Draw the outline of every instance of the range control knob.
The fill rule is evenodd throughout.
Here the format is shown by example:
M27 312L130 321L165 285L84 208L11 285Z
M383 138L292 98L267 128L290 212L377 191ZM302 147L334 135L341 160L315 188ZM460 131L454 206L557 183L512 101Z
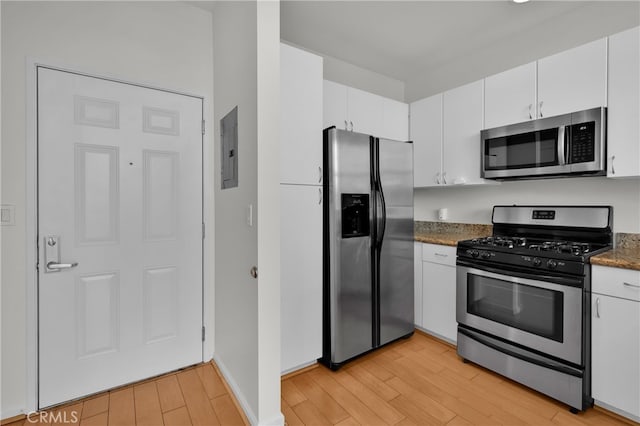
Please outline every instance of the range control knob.
M486 251L485 251L481 253L481 257L484 259L489 259L491 257L491 253Z
M557 266L557 262L554 260L548 260L547 265L548 268L551 269L555 269Z
M470 249L465 252L472 257L477 258L479 255L479 251L477 250Z
M542 263L540 259L538 258L533 258L533 264L535 267L539 267L541 264Z

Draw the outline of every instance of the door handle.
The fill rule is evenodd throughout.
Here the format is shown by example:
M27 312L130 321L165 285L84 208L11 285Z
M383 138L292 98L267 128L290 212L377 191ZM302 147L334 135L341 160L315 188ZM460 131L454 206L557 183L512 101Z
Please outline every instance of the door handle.
M351 121L349 121L350 125L350 131L354 132L353 131L353 122Z
M59 236L48 236L44 238L44 257L45 273L49 273L58 272L65 269L70 269L78 266L78 262L61 262L61 246L60 242L61 240Z
M322 172L322 168L320 165L318 168L319 179L318 177L318 183L321 183L322 181L323 174Z
M542 112L543 102L544 101L540 101L539 104L539 117L542 118L544 117Z
M598 298L596 298L596 318L600 318L599 305L600 307L600 299Z
M612 175L615 175L615 170L614 165L615 155L612 155L611 160L611 167Z
M52 261L51 261L46 264L47 269L54 270L70 269L78 266L78 262L68 263L59 263Z
M533 119L532 110L533 104L529 104L528 111L529 115L529 119Z
M258 270L256 266L253 266L250 270L250 275L255 279L257 279L258 275Z
M318 197L319 195L318 204L321 205L322 203L323 198L322 195L322 190L320 187L318 190Z

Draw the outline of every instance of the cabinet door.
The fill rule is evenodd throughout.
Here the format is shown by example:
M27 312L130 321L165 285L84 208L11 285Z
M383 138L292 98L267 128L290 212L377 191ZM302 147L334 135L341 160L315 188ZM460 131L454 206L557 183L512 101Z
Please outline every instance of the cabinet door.
M609 37L608 106L608 142L608 177L640 176L640 26L632 29Z
M480 158L481 148L480 131L483 125L483 81L478 81L457 88L444 93L443 104L443 182L447 184L470 184L483 182L480 176Z
M640 302L593 293L592 298L592 395L595 400L634 416L636 421L640 418Z
M422 326L422 252L422 243L418 242L414 242L414 324L418 326Z
M439 94L414 102L410 104L410 133L409 138L413 141L414 149L414 187L425 187L438 185L441 181L442 155L442 105L443 95Z
M428 262L423 262L422 283L422 306L423 310L422 319L422 327L428 331L451 342L455 343L457 339L456 304L456 276L455 267Z
M349 129L355 132L362 133L374 136L380 136L383 130L383 103L384 99L380 96L354 88L349 87L347 91L348 95L347 107L348 113Z
M323 101L322 58L317 56L281 43L281 183L321 185L322 147L322 109Z
M280 291L281 303L281 368L283 372L313 362L322 355L322 188L313 186L293 185L280 185L281 203L281 287Z
M535 118L536 112L536 63L532 62L486 78L485 83L485 128L490 128L527 121Z
M557 54L538 61L538 116L548 117L606 105L606 39L601 39Z
M409 108L408 104L391 99L383 98L383 114L382 131L379 136L385 138L394 140L405 141L409 140L408 132L409 134Z
M327 80L323 80L323 128L335 126L339 129L348 130L347 125L348 118L347 109L347 86Z

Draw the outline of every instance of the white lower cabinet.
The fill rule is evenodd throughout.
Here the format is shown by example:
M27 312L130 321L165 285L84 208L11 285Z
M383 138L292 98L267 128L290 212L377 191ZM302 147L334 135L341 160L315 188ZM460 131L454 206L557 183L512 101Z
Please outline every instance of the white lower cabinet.
M422 243L418 242L414 242L414 325L421 327L422 325Z
M422 317L421 328L433 335L455 344L457 340L456 305L456 247L428 244L422 244Z
M288 185L280 184L281 204L281 322L281 371L284 373L312 363L322 355L322 195L322 187L306 185Z
M596 404L634 420L640 422L640 271L628 270L593 265L592 286L592 394Z

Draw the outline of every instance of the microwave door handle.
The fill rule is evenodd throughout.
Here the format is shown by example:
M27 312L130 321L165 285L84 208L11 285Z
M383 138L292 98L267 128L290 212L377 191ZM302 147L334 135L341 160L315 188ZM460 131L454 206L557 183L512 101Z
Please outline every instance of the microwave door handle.
M565 156L566 150L566 145L565 132L566 126L558 126L557 150L558 164L562 166L566 164L566 160Z

